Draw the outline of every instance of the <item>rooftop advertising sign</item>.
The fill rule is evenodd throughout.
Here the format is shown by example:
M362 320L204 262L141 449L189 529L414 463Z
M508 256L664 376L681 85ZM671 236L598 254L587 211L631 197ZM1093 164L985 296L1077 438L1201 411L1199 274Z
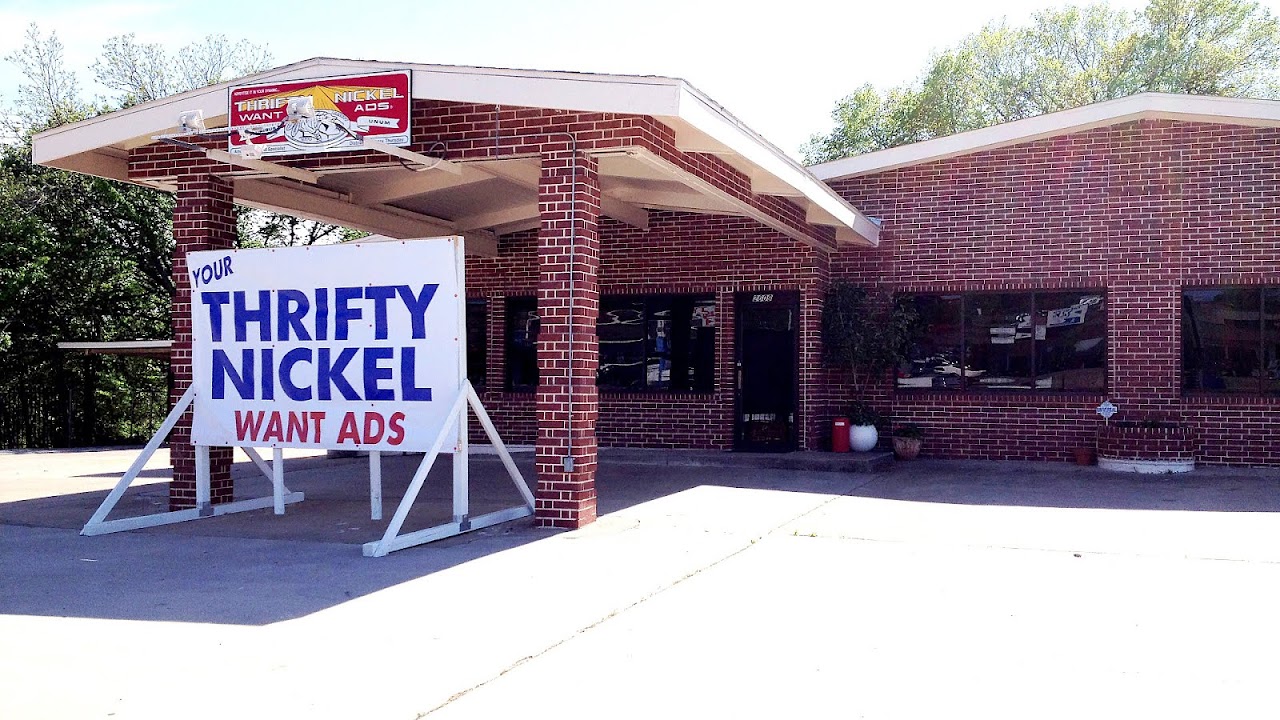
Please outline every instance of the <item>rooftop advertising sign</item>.
M196 445L427 451L440 432L465 381L460 302L462 279L456 238L315 247L192 252L187 257L192 286L192 370L196 390L192 434Z
M391 145L405 146L410 143L411 92L409 71L392 72L286 82L277 82L234 87L230 90L229 151L234 154L264 156L325 152L362 149L365 136Z

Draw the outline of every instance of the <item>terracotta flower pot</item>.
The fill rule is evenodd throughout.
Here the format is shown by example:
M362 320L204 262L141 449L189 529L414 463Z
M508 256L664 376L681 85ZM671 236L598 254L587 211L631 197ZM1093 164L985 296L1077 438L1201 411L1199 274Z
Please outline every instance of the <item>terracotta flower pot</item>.
M911 460L919 456L923 442L920 438L892 437L895 456L901 460Z

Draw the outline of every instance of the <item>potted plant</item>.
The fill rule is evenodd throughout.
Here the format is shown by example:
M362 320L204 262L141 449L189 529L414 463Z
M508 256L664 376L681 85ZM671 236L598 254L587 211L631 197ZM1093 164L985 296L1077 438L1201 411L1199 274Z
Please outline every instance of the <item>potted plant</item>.
M922 445L923 431L918 425L910 423L905 423L895 426L892 432L892 439L895 456L901 460L913 460L919 455Z
M907 357L907 349L919 330L918 316L913 305L900 299L891 301L885 296L874 296L864 288L848 283L834 283L825 295L822 318L823 357L826 365L849 371L854 397L863 398L865 381L885 374ZM849 409L851 449L864 452L877 446L878 436L875 426L881 420L877 412L862 400Z
M851 450L858 452L866 452L875 448L878 443L878 430L876 426L881 420L879 413L869 404L862 402L855 402L848 409L847 416L850 420L849 437Z

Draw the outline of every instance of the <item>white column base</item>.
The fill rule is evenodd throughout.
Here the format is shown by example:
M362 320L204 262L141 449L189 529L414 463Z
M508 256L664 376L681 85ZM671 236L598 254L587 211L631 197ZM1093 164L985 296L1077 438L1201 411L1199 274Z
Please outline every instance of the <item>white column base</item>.
M1098 467L1111 471L1147 474L1160 474L1183 473L1194 470L1195 460L1175 460L1171 461L1163 460L1133 460L1098 457Z

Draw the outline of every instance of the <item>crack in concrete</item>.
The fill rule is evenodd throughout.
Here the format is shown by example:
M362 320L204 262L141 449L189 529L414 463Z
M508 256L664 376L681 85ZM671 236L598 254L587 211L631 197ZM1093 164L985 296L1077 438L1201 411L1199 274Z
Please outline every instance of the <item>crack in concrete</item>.
M416 714L414 720L420 720L447 707L456 701L476 691L493 683L519 668L582 636L609 621L661 595L683 583L710 570L756 546L758 542L776 533L787 525L814 513L841 497L845 497L872 482L877 478L869 478L855 484L843 493L829 495L822 501L806 510L786 519L759 535L751 538L741 547L642 596L626 606L614 610L535 653L521 658L491 677L472 686L456 692L443 702L429 710Z

